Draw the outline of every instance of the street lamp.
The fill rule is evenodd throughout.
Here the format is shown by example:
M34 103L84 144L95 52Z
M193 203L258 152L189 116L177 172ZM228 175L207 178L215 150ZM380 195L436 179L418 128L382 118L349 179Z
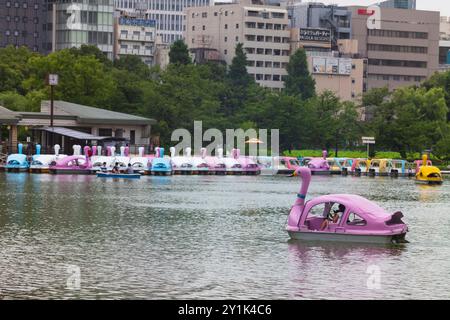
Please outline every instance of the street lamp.
M50 98L51 102L50 111L50 127L54 128L53 127L54 107L54 86L58 85L58 75L56 74L48 74L47 79L47 83L50 87Z
M50 87L50 126L52 130L50 137L50 146L54 145L53 144L53 134L54 136L53 129L54 107L54 87L59 84L58 83L58 75L56 74L48 74L47 77L47 83Z

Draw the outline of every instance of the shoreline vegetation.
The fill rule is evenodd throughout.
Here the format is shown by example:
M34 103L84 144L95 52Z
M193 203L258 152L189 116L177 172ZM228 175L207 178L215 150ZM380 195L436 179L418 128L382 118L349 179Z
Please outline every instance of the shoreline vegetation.
M307 68L306 53L300 49L291 55L284 81L286 89L275 91L259 86L247 72L247 58L242 44L237 44L235 57L229 67L219 63L193 64L187 48L183 41L176 41L171 47L169 65L163 70L157 66L149 68L136 56L125 56L112 62L96 47L83 45L79 48L64 49L44 56L22 47L17 49L11 46L0 49L0 105L12 110L23 111L39 111L40 101L49 99L49 88L45 83L45 76L50 73L58 74L60 82L55 89L55 99L156 119L158 123L152 127L152 134L159 138L160 146L168 148L178 142L171 141L171 133L176 129L183 128L193 132L194 121L202 121L203 129L215 128L223 132L227 129L279 129L280 150L296 150L300 149L329 150L330 155L334 154L333 150L358 150L362 136L373 136L376 140L376 150L391 150L395 155L385 157L409 159L411 154L419 154L429 149L438 160L450 160L450 72L437 73L418 86L406 87L389 92L387 88L372 89L363 95L358 103L340 100L332 91L316 93L315 83ZM19 127L19 140L24 141L28 135L27 128ZM2 142L8 138L7 130L2 130Z

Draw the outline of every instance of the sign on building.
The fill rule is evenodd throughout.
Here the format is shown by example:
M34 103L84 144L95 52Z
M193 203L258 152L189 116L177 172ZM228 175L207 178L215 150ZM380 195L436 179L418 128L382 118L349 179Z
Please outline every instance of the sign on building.
M329 74L346 75L350 75L352 70L352 60L350 59L330 57L313 57L312 62L313 60L313 73L320 74Z
M331 41L331 31L328 29L324 29L304 28L300 28L299 31L299 41L312 41L317 42L330 43Z
M147 27L154 27L156 26L156 22L155 20L145 19L132 18L120 17L119 20L119 24L122 25L136 26Z

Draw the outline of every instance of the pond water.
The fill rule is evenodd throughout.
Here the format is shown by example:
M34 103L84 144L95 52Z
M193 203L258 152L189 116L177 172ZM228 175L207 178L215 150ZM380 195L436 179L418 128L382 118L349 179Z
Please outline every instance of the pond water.
M389 211L401 210L410 229L407 238L411 243L401 246L384 246L330 243L306 243L291 241L284 229L288 213L299 189L300 179L281 176L201 176L143 177L139 180L105 180L92 176L0 173L0 299L45 299L54 298L109 299L380 299L450 299L450 185L448 180L441 186L422 186L407 178L329 177L313 177L307 198L330 193L356 193L376 202Z

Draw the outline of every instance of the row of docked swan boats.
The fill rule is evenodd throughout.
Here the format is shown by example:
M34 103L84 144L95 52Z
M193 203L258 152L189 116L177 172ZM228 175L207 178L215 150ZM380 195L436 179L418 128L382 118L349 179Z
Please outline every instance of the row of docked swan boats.
M360 176L364 175L371 176L414 177L418 183L438 184L443 182L442 174L438 168L433 165L426 155L420 160L410 163L404 160L386 159L372 159L328 158L325 150L321 158L308 157L299 159L292 157L282 156L278 157L262 156L253 157L249 156L242 156L239 149L232 149L227 156L223 156L223 149L218 148L216 156L207 156L205 148L201 148L199 155L192 155L192 148L186 148L183 155L177 155L174 147L170 148L171 157L164 154L164 148L155 148L155 154L144 155L144 148L139 148L139 155L131 157L123 146L117 156L114 147L108 147L106 155L102 155L101 147L96 146L83 148L84 155L81 154L81 146L74 146L74 154L70 156L59 153L59 145L54 146L55 154L39 154L40 146L36 147L37 153L29 159L21 152L22 148L19 143L19 153L9 155L4 169L11 172L24 171L35 173L54 173L87 174L95 173L99 171L110 172L115 167L119 167L119 171L125 171L130 164L135 173L159 175L183 174L187 175L198 174L272 175L294 173L299 167L308 167L313 175L325 175L336 174Z

